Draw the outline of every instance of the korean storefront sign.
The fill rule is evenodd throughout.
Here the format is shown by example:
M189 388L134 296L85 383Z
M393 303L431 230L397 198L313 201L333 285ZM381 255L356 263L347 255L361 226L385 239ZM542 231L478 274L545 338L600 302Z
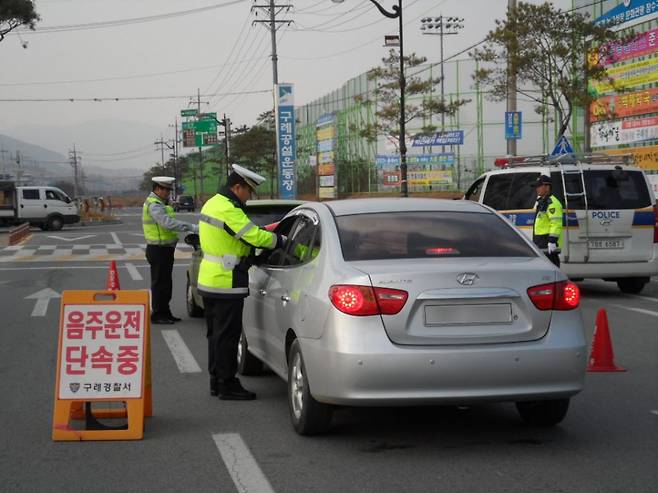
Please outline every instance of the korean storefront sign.
M590 119L592 122L614 118L621 118L658 112L658 87L645 90L620 94L612 96L606 96L598 99L591 104L590 109Z
M591 146L596 147L615 146L629 144L658 139L658 117L645 118L629 120L603 122L592 124L590 130Z

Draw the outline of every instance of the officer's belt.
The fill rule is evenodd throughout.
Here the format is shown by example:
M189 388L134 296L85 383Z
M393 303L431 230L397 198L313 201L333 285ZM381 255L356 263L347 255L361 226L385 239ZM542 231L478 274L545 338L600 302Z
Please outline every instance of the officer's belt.
M202 259L211 262L220 264L227 270L233 270L236 266L240 264L245 257L241 257L234 255L227 254L222 256L217 256L211 255L204 253Z

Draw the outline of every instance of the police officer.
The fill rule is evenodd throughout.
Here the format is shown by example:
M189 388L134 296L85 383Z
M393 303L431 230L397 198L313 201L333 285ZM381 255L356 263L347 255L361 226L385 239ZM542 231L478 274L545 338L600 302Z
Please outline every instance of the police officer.
M177 231L184 232L198 232L198 226L175 219L173 207L169 205L169 199L175 178L163 176L152 177L153 190L146 199L143 205L142 222L144 235L146 242L146 258L150 265L151 277L152 307L151 322L155 324L170 324L182 320L171 313L169 305L172 293L172 274L176 244L178 240Z
M561 241L561 236L563 224L563 208L560 202L552 193L552 181L550 177L545 175L541 175L534 184L536 189L537 199L535 206L536 212L533 229L533 240L536 245L545 252L550 261L558 267L560 266L560 261L559 257Z
M200 217L200 244L203 254L198 276L197 290L203 296L207 326L208 348L208 368L210 376L210 393L224 400L253 400L257 395L243 388L236 376L237 368L237 351L242 329L242 318L244 298L248 296L248 270L252 261L255 248L273 249L284 244L286 238L258 227L247 216L244 211L245 204L257 187L265 178L238 165L233 164L226 186L203 206Z

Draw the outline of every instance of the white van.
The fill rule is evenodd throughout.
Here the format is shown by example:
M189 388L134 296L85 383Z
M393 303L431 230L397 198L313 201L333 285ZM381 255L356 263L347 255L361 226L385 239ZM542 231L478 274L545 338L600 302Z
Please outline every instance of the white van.
M0 182L0 223L11 225L27 222L44 230L61 230L63 225L77 223L80 219L77 207L67 195L59 188L43 186L31 186L15 187L13 182Z
M504 158L495 162L505 168L487 172L476 180L467 191L464 198L488 205L505 216L531 238L535 214L536 189L532 186L540 174L551 176L554 194L562 202L564 209L561 268L571 279L597 278L616 282L623 293L639 293L652 276L658 274L658 205L650 183L642 169L628 164L625 156L590 155L583 156L565 155L560 157L542 156Z

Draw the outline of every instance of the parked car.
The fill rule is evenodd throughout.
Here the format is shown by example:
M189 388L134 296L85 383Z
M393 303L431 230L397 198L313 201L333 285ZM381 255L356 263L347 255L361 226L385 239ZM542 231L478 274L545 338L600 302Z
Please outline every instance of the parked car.
M245 300L243 332L238 353L240 374L256 374L264 363L287 382L290 416L294 429L302 435L327 431L334 406L395 406L513 401L524 421L538 425L555 425L565 417L571 397L583 388L586 360L586 345L579 303L579 290L528 239L491 208L473 202L426 199L359 199L319 203L309 202L289 213L275 229L289 238L286 247L265 253L263 264L250 270L250 296Z
M254 224L263 227L276 223L290 211L296 207L304 203L304 201L294 200L249 200L246 205L245 211ZM203 314L203 299L199 294L197 288L197 281L202 253L199 247L199 239L197 234L187 235L185 241L194 247L194 251L190 265L187 270L186 301L187 311L190 317L201 317Z
M195 212L195 206L194 197L187 195L179 195L173 203L173 207L176 212L182 211L186 211Z
M66 224L73 224L79 222L80 218L77 206L72 201L63 191L58 188L46 186L23 186L17 187L13 181L0 181L0 225L14 225L28 222L34 226L38 226L43 230L59 231Z
M565 211L561 258L561 269L573 280L596 278L615 282L623 293L639 293L654 275L658 275L658 206L650 183L642 168L625 164L624 157L590 155L578 157L563 156L560 160L550 156L522 157L503 161L504 168L487 172L477 179L466 192L465 198L488 205L503 214L531 239L535 214L533 209L536 198L535 188L531 185L541 174L550 176L553 183L553 194L562 202Z

